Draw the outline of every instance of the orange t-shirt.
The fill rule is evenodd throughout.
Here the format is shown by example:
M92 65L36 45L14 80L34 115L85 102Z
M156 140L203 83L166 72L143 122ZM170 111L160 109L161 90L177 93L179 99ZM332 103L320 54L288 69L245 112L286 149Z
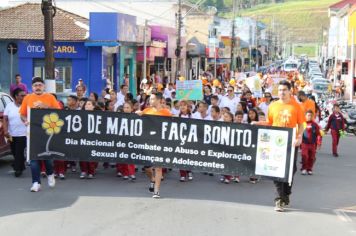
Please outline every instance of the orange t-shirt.
M315 108L315 102L313 100L309 99L305 100L307 101L301 103L301 105L303 109L304 115L308 110L312 110L315 118L316 113Z
M52 94L46 93L41 94L43 95L29 94L25 97L19 110L20 115L25 116L27 116L27 109L29 108L33 108L37 102L41 102L47 105L51 108L56 109L60 109L59 103L58 102Z
M163 108L163 109L158 110L154 108L151 107L149 108L144 109L142 114L145 115L150 115L163 116L170 117L172 116L171 112L167 109Z
M305 116L301 107L295 100L291 100L290 102L286 104L279 100L275 102L274 102L269 106L268 113L268 123L273 126L279 127L296 128L298 124L303 124L305 121Z

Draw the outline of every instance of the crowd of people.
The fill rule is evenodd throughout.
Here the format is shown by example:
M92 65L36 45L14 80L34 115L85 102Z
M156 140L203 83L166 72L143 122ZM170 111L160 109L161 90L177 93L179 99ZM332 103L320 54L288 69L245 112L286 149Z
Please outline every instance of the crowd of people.
M202 74L200 78L202 80L204 97L199 101L176 100L175 83L162 84L147 80L141 85L137 94L130 93L127 85L121 85L118 91L108 88L102 90L101 94L89 91L81 80L76 87L76 95L69 95L64 103L56 98L55 94L45 93L45 83L39 76L32 79L32 93L27 94L27 88L22 84L20 75L16 76L16 84L12 85L10 92L15 101L5 108L5 135L11 143L11 147L14 158L13 166L16 178L21 176L25 168L25 161L24 150L26 146L27 124L28 126L27 114L28 108L39 109L50 108L72 110L85 110L89 111L98 110L110 112L135 113L141 115L173 116L188 119L195 119L257 125L269 125L281 127L298 128L298 132L294 144L296 148L295 155L294 174L297 170L297 161L298 149L300 145L302 158L301 175L312 175L317 150L321 145L322 133L318 123L320 119L320 110L313 99L307 96L308 84L298 72L260 75L254 75L254 79L258 78L260 83L252 90L248 85L248 78L242 73L236 73L233 79L218 80ZM31 192L38 192L41 188L41 175L46 176L50 187L55 187L55 178L65 179L67 171L77 172L77 163L73 161L67 162L58 160L52 165L51 161L37 161L31 160L30 164L32 176ZM330 117L326 131L330 129L333 139L333 156L338 157L337 147L340 136L339 131L344 129L345 124L336 104L334 108L334 112ZM150 180L149 191L153 193L153 198L159 198L161 181L170 170L145 165L144 170ZM277 193L275 210L282 211L288 206L292 187L287 183L275 181ZM116 176L126 180L136 181L137 166L131 164L103 163L103 168L115 167ZM81 161L79 165L79 179L93 179L96 175L96 170L101 166L96 162ZM192 181L194 177L191 170L179 170L179 181L183 182ZM222 175L220 179L222 183L240 182L240 176ZM260 178L256 176L249 176L250 183L256 184ZM276 82L275 78L283 78ZM204 173L213 176L214 173Z

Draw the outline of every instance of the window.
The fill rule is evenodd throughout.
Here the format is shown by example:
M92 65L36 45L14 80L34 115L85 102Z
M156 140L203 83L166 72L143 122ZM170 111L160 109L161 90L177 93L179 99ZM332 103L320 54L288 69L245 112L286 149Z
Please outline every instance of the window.
M67 91L65 90L72 90L72 63L70 59L57 59L55 62L55 72L56 88L56 92L60 93L65 92ZM45 79L45 63L43 59L35 59L34 62L34 76L37 76L42 78Z

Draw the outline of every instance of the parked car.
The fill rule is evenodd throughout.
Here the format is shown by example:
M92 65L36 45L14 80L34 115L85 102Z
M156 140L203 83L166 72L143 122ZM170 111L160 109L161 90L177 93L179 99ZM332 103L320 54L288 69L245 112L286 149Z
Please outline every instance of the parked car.
M6 105L12 102L13 100L9 94L3 93L0 92L0 157L10 153L10 147L8 143L5 140L3 126L3 120L4 112Z
M286 61L283 65L283 70L286 72L290 72L297 71L298 69L298 62L294 61Z

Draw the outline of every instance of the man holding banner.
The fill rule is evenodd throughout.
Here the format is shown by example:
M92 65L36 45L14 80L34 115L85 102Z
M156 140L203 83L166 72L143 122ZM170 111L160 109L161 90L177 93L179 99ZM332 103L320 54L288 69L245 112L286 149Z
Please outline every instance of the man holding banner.
M257 122L253 124L265 124L278 127L297 128L297 136L295 142L293 143L295 147L294 155L293 172L293 176L297 169L296 165L297 161L298 149L302 141L302 136L304 128L305 116L300 105L293 99L291 99L292 95L291 88L291 84L285 80L281 80L278 85L278 94L279 100L271 104L268 110L268 115L267 122ZM279 212L283 212L285 207L289 205L292 186L292 182L291 184L285 182L275 181L274 182L277 192L277 196L275 200L275 210Z
M162 106L162 100L164 99L162 93L157 92L159 93L152 94L150 97L149 104L150 102L150 107L142 111L137 113L139 115L149 115L164 116L168 117L172 116L170 111ZM160 167L155 167L155 172L153 175L153 167L151 166L146 166L145 169L147 175L151 182L149 187L149 191L154 193L153 194L152 198L160 198L160 193L159 193L162 176L162 168Z
M39 77L34 77L32 80L32 89L33 93L26 96L24 99L19 111L22 121L28 126L28 110L33 108L38 109L50 109L48 108L60 109L59 104L53 95L48 93L44 93L45 87L44 80ZM31 160L31 165L32 183L31 192L37 192L41 189L40 170L40 161L36 160ZM53 172L53 166L51 160L45 160L46 172L48 180L48 184L51 188L55 186L55 180Z

